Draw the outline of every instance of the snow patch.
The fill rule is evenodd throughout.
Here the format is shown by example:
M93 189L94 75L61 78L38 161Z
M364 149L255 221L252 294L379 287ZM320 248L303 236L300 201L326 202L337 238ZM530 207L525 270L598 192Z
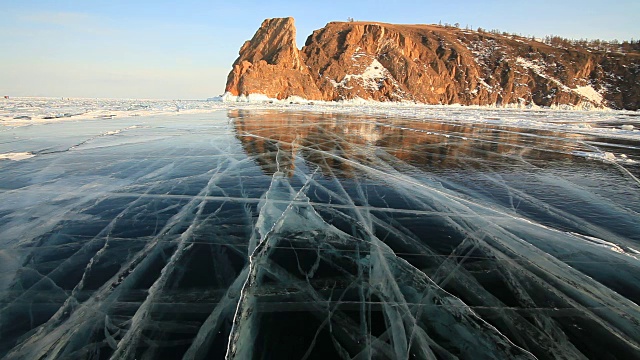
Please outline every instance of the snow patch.
M600 160L606 162L613 162L626 164L631 165L639 163L633 159L629 159L624 153L617 157L614 153L608 152L595 152L577 151L573 151L571 155L583 157L596 160Z
M347 82L353 79L357 79L361 81L363 87L369 90L376 91L380 89L382 85L382 81L391 76L387 69L376 59L374 58L368 67L367 67L362 74L347 74L339 83L334 80L330 80L334 87L346 87Z
M221 102L226 103L236 103L259 104L306 104L313 103L313 101L307 99L299 96L291 96L285 99L279 100L281 99L271 98L264 94L254 93L246 95L242 95L236 96L228 92L220 96Z
M493 87L486 83L485 79L479 78L478 80L479 84L483 86L489 91L493 91Z
M0 154L0 160L6 160L19 161L31 158L37 155L35 155L29 152L17 152L13 153L6 153Z
M593 102L598 103L598 104L602 102L603 98L603 96L590 86L579 86L575 89L573 89L573 91Z
M560 89L567 92L572 91L571 89L557 79L550 76L545 73L546 66L542 65L538 63L521 57L516 57L516 63L524 68L532 71L536 74L540 76L549 80L559 86Z
M520 57L516 57L516 63L524 68L532 71L538 75L549 80L559 86L561 90L568 92L572 92L581 96L591 102L600 105L604 97L589 85L585 86L578 86L573 90L555 78L545 74L546 66L537 61L536 62Z
M275 100L267 96L267 95L256 93L246 95L242 94L238 96L233 95L227 92L221 96L223 102L233 102L248 103L252 103L269 102Z

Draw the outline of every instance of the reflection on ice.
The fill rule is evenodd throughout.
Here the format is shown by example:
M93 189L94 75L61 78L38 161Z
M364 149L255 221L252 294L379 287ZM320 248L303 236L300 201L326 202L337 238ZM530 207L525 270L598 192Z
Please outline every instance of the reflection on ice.
M0 358L198 359L219 358L474 359L636 358L640 356L640 201L637 163L593 160L582 153L610 153L638 160L638 139L612 139L571 131L530 129L501 125L379 117L362 115L232 109L205 115L91 121L72 136L66 123L20 128L16 134L34 139L21 144L40 155L18 162L0 161ZM2 134L5 148L11 137Z

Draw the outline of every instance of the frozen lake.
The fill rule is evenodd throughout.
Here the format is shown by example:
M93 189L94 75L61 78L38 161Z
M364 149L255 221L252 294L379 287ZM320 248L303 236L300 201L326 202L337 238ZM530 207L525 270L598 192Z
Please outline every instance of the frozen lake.
M0 102L0 295L0 359L312 359L571 359L640 358L640 119L637 113L432 107L301 104L246 104L97 100L20 100Z

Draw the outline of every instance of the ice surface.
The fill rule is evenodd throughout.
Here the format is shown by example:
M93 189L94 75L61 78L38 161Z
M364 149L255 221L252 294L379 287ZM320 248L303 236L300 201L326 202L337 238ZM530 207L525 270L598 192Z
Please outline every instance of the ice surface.
M182 101L19 99L1 103L0 154L33 154L19 161L0 161L0 358L7 359L335 359L521 359L640 358L640 133L623 125L640 126L637 113L420 106L404 104L273 102L256 97L245 103ZM82 115L45 119L57 111Z

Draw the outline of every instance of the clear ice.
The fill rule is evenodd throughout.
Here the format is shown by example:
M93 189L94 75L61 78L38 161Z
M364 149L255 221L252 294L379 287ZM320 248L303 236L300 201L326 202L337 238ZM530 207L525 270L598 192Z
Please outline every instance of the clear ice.
M619 128L639 122L636 114L442 108L370 112L365 109L311 112L304 106L229 106L201 111L207 104L188 105L118 104L124 112L160 106L157 111L139 116L72 118L89 110L75 107L64 121L34 121L26 106L2 110L0 119L21 121L0 128L0 154L31 154L27 157L0 159L0 359L639 359L640 351L640 133ZM580 125L587 116L590 126Z

